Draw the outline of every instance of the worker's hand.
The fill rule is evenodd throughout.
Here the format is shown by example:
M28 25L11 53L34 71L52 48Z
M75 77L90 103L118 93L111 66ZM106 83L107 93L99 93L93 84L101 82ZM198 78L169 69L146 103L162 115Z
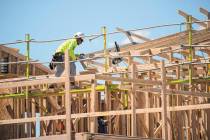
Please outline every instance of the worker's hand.
M84 59L85 58L85 54L81 53L79 56L80 59Z

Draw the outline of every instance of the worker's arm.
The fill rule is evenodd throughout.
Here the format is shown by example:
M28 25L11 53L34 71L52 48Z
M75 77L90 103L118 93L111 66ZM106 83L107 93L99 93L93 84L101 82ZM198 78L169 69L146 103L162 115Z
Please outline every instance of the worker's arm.
M69 51L69 55L70 57L73 61L76 60L76 57L74 53L74 49L70 48Z

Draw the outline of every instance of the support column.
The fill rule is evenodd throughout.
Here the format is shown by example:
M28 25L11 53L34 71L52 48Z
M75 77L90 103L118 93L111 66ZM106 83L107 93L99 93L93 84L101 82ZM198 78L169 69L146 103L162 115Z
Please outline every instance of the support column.
M131 136L137 136L137 132L136 129L137 131L136 122L137 124L136 117L136 95L135 88L135 84L136 83L132 82L131 97L131 112L132 110L131 115ZM131 66L131 77L132 79L136 79L136 67L133 63Z
M146 120L146 125L148 132L149 132L148 137L153 137L154 135L154 123L153 118L154 114L152 113L147 113L145 114ZM152 94L149 92L144 93L147 95L145 95L146 97L146 108L148 108L152 107L153 103L153 94ZM150 72L149 70L148 75L149 80L151 80L151 70Z
M3 53L1 49L0 50L0 63L2 63L3 61L2 62L3 59L3 55L2 57ZM0 64L0 75L1 73L1 69L2 65Z
M26 67L26 78L29 79L30 71L30 66L29 68L30 64L30 61L29 63L30 59L30 35L28 34L25 35L26 47L26 62L27 60ZM25 105L25 116L23 117L28 118L30 110L29 107L29 101L28 97L29 91L29 86L26 86L26 90ZM25 130L26 128L25 132L27 137L31 136L30 135L29 128L30 124L29 126L30 123L25 123Z
M131 134L131 115L129 115L131 114L127 115L127 136L130 136ZM128 58L128 71L129 73L129 69L131 68L132 61L132 57L130 55ZM127 101L128 105L127 103L127 108L130 109L131 104L129 104L129 100L131 102L129 98L130 93L128 91L126 98L127 96ZM128 75L125 76L128 77Z
M68 48L65 52L65 74L66 78L65 87L65 98L66 114L66 133L67 137L66 138L67 140L71 140L71 130L72 132L71 127L71 100L70 85L70 70L69 59L69 55Z
M107 42L106 44L107 39L106 35L107 31L105 25L103 28L102 26L102 30L104 39L104 60L105 58L104 65L104 71L107 72L108 72L110 65L111 67L111 62L109 56L108 58L109 52L107 50ZM105 81L105 99L106 111L110 111L111 109L111 94L109 89L109 85L112 83L108 81ZM109 116L107 117L108 125L108 133L111 134L112 132L112 126L111 117Z
M162 117L162 137L164 140L168 140L168 136L167 125L167 102L165 93L166 85L166 81L165 77L166 75L164 61L162 61L161 64L161 78L162 84L161 91L161 95L162 111L161 115Z
M97 95L96 88L96 82L97 81L93 80L91 82L91 93L90 97L91 95L90 99L91 97L90 101L91 99L90 107L90 111L92 112L96 112L98 107L97 104L98 106L97 102L97 98L98 100L96 93ZM91 119L90 117L90 132L93 133L97 133L97 126L96 119L97 121L96 117L92 117Z

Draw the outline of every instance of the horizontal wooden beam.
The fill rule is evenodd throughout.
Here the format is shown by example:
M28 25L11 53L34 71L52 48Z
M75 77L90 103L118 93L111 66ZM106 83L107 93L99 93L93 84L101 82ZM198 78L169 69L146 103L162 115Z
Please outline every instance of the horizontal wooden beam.
M199 9L201 13L202 13L208 17L210 12L207 10L201 7Z
M144 41L151 41L151 39L145 37L135 33L131 32L129 33L134 37L135 37Z
M178 10L178 13L185 18L187 18L189 15L186 13L180 10ZM199 25L206 28L207 26L208 25L203 22L199 22L196 24L200 24ZM192 16L192 21L199 21L197 18L193 17Z
M94 117L103 116L120 115L126 115L131 114L131 110L115 110L115 111L97 112L86 113L72 114L71 118L81 118ZM189 110L206 109L210 109L210 104L195 104L197 105L192 105L178 106L168 107L167 111L180 111ZM34 122L36 121L36 117L31 117L33 118L28 118L14 119L4 120L0 120L0 125L7 124L25 123L28 122ZM161 112L162 110L162 108L146 108L144 109L136 109L136 113L139 114L150 113L154 113ZM40 121L54 120L65 119L66 117L66 115L58 115L54 116L46 116L40 117Z
M76 133L75 135L75 139L73 140L90 140L88 139L95 140L163 140L160 138L149 138L133 137L121 135L106 134L94 133L83 132L81 133ZM66 134L61 134L63 135L54 135L46 136L25 138L19 138L19 140L65 140L66 138ZM10 139L13 140L18 140L16 139Z
M143 36L129 31L129 32L124 30L124 29L117 27L116 29L121 32L125 33L128 37L132 37L131 36L135 37L144 41L148 41L152 40ZM131 41L131 40L130 39L130 41Z
M65 140L66 138L66 134L61 134L63 135L53 135L47 136L35 137L31 137L29 138L30 137L26 138L17 138L20 140ZM9 139L12 140L18 140L16 139Z
M159 85L162 83L159 81L149 80L135 79L128 78L116 77L109 76L103 75L96 75L96 79L100 80L113 81L129 82L133 82L137 84L148 85Z
M43 84L47 83L46 84L58 83L62 83L65 82L65 78L61 77L57 78L52 78L40 79L36 80L38 79L31 80L33 79L29 80L27 80L15 82L16 81L12 82L8 82L2 83L0 85L0 89L7 88L13 88L17 87L30 86Z
M201 92L190 91L186 91L171 89L166 89L166 93L168 93L165 95L179 95L192 96L203 97L210 98L210 94L209 93ZM157 88L141 88L136 91L143 92L148 92L152 93L153 92L160 93L161 91L161 89Z
M111 134L107 134L93 133L84 132L82 133L76 133L75 138L75 140L91 140L89 139L94 140L163 140L160 138L144 138L132 136L116 135Z
M117 27L116 29L121 32L125 34L128 38L132 44L136 44L135 43L131 36L130 32L129 32Z
M15 78L15 81L6 82L2 83L0 83L0 89L7 88L11 88L27 86L31 86L43 84L61 83L63 83L65 82L65 77L51 77L47 78L47 77L40 78L40 76L37 77L39 77L37 80L35 76L33 79L26 80L28 79L18 80L18 78ZM90 80L95 78L95 74L89 74L87 75L78 75L73 77L69 77L72 79L70 80L77 81L90 81Z

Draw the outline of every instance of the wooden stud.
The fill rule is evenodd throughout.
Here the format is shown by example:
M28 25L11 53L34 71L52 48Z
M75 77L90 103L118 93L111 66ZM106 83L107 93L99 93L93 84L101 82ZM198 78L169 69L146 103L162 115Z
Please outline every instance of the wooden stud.
M207 20L210 20L210 12L207 10L203 8L200 8L200 12L207 16ZM210 21L208 22L207 23L207 28L210 28Z
M95 87L96 89L96 81L94 80L92 80L91 85L91 93L90 97L91 95L90 99L91 97L90 112L96 112L98 107L97 104L97 97ZM92 133L96 133L97 131L97 125L96 120L98 120L94 117L92 117L90 123L90 132Z
M132 109L131 118L131 136L137 136L137 132L136 129L137 131L136 122L137 124L136 119L136 98L135 85L136 84L132 83L131 96L131 111ZM132 64L131 67L131 77L132 79L136 79L136 75L135 71L136 73L136 68L134 64Z
M162 115L162 123L163 121L162 128L162 137L164 140L168 140L168 135L167 120L167 102L165 92L166 94L165 90L166 88L165 75L166 77L165 68L164 61L162 61L161 64L161 77L162 81L161 94L162 112L161 117Z
M71 126L71 100L70 85L70 68L69 59L69 55L68 48L65 52L65 77L66 75L65 80L65 92L66 92L65 96L65 100L66 114L66 133L67 135L66 140L71 140L71 131L72 133Z

